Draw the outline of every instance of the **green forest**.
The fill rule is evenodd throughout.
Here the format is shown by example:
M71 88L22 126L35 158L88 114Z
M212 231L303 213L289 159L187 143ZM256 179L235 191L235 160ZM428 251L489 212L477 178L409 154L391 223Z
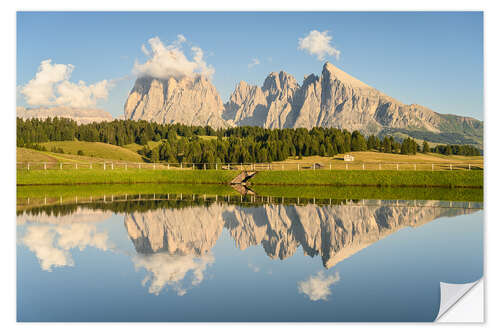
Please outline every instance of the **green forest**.
M391 136L378 137L373 135L366 137L358 131L350 131L331 128L268 129L248 126L223 129L214 129L208 126L190 126L179 124L160 124L144 121L120 120L79 125L73 120L64 118L32 119L23 120L17 117L17 146L41 150L46 149L38 143L53 141L77 140L92 142L101 142L121 146L134 143L144 146L138 152L153 162L157 161L195 163L255 163L281 161L289 157L316 156L333 156L353 151L365 151L370 150L398 154L410 154L434 152L446 155L461 155L472 156L481 155L481 150L469 145L441 145L431 148L425 141L420 145L411 137L400 141ZM151 141L162 142L152 149L147 145Z

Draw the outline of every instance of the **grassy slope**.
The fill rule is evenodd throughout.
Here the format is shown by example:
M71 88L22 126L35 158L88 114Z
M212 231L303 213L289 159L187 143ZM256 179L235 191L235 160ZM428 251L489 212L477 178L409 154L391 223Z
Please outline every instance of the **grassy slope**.
M144 162L141 156L135 152L125 148L104 143L96 142L70 141L54 141L52 142L41 143L49 151L53 148L62 148L66 154L76 155L79 150L83 151L85 156L111 160L137 162Z
M432 163L435 170L449 170L449 164L460 164L460 168L466 169L469 163L474 167L483 167L483 156L448 156L432 153L426 154L406 155L383 153L371 151L372 152L351 152L349 154L355 157L354 162L348 162L348 168L352 170L362 170L364 163L366 170L379 170L379 162L382 170L396 170L397 163L399 170L414 170L416 164L417 170L432 170ZM323 169L329 169L331 163L332 170L346 170L346 163L343 159L344 155L340 154L333 157L310 156L299 159L291 157L284 161L271 163L273 170L297 170L297 163L300 163L302 169L310 169L313 163L319 163Z
M355 157L355 163L445 163L460 163L464 162L479 163L483 163L483 156L464 156L452 155L448 156L434 153L426 153L428 154L419 153L415 155L404 155L370 151L368 152L350 152L349 154ZM337 163L346 164L343 160L344 154L340 154L333 157L312 156L304 157L300 160L294 158L290 158L283 162L274 162L277 163L312 163L316 162L331 163Z
M143 148L143 146L135 143L130 143L132 144L124 145L123 148L127 149L136 153L138 153L139 150ZM150 149L152 149L158 146L163 142L161 141L148 141L147 146L149 146Z

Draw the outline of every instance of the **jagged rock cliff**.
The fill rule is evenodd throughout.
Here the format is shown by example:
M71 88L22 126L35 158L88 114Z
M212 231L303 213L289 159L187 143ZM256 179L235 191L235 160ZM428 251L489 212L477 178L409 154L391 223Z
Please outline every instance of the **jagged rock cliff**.
M185 77L177 79L172 77L165 80L148 77L142 77L137 79L133 88L129 95L125 105L125 111L124 115L125 119L154 121L163 124L176 123L180 123L188 125L211 126L215 128L226 127L228 126L222 118L223 105L219 95L215 87L210 83L206 77L200 76L195 77Z
M280 128L289 127L286 122L292 109L293 96L300 87L293 76L283 72L278 73L272 72L265 80L262 88L255 86L251 86L242 81L237 86L235 91L231 96L229 101L225 106L224 119L232 123L241 126L247 125L252 126L261 126L267 128Z
M33 118L42 119L59 117L60 118L69 118L75 120L79 124L86 124L94 122L112 121L113 117L107 111L96 109L82 109L60 106L62 107L42 108L30 108L18 107L16 108L17 116L24 119L29 119Z
M402 130L404 134L412 134L407 131L417 132L418 138L425 138L429 141L453 143L476 143L482 146L483 122L469 117L440 114L418 104L406 105L351 76L328 62L324 65L320 77L313 74L305 77L301 86L293 76L282 71L270 73L261 87L250 85L244 81L239 82L227 103L223 105L216 88L204 76L162 79L144 77L138 78L126 101L124 119L140 119L162 123L181 123L189 125L211 126L217 128L232 126L260 126L266 128L298 128L329 127L351 130L359 130L365 134L394 133L395 130ZM430 140L425 133L434 135Z
M351 130L359 130L366 134L376 134L387 128L418 130L436 133L456 131L463 134L482 137L482 123L472 118L439 114L425 107L416 104L406 105L378 91L327 62L324 66L320 77L312 74L304 79L300 87L292 76L284 72L269 74L262 87L248 85L244 82L239 83L225 106L224 118L236 125L251 125L269 128L296 128L331 127Z

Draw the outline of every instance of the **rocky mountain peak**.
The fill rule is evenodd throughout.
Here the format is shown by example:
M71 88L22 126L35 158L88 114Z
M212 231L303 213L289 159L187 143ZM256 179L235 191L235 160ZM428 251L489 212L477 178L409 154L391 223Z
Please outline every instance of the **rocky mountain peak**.
M329 62L326 62L323 67L322 74L323 79L331 82L338 81L345 85L355 88L371 88L371 87L359 80L346 73L340 69Z
M154 121L160 123L181 123L189 125L204 126L208 125L216 128L227 127L228 125L222 118L222 114L224 107L216 89L206 77L202 76L190 77L186 76L181 78L170 77L166 79L161 79L149 77L141 77L136 80L134 87L129 95L124 107L125 119L142 120Z
M268 91L272 94L277 94L283 90L292 89L294 90L298 88L298 84L293 76L283 71L278 72L280 73L273 72L268 75L263 84L262 89L264 91Z

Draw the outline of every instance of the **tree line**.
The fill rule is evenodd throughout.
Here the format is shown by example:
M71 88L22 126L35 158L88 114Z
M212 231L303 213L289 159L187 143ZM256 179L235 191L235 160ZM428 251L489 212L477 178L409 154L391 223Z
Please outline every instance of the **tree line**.
M44 149L40 143L51 141L77 140L92 142L101 142L121 146L134 143L143 146L138 152L153 162L162 161L176 163L256 163L281 161L293 156L300 159L304 156L333 156L353 151L364 151L373 150L387 153L402 154L412 154L433 152L450 155L480 155L481 151L473 146L463 145L441 145L431 148L425 140L420 146L413 138L407 138L401 141L391 136L380 137L372 135L366 137L358 131L350 131L333 128L325 128L269 129L247 126L222 129L214 129L208 126L191 126L179 124L161 124L144 121L120 120L79 125L73 120L65 118L30 119L24 120L17 117L17 146L38 149ZM151 141L159 142L153 146L148 145Z

